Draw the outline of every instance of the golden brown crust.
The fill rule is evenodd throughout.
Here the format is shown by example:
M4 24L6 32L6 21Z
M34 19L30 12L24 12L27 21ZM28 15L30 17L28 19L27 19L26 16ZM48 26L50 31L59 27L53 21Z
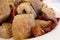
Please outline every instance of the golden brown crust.
M52 21L48 21L40 20L35 20L35 25L41 27L43 29L47 27L51 22Z
M18 15L14 17L13 23L12 27L13 25L12 29L13 35L16 40L22 39L30 37L31 33L31 31L30 31L32 26L34 26L34 15L32 14L20 14L22 15Z
M48 8L47 5L45 5L42 7L42 11L51 19L54 19L55 17L55 13L53 9L52 8Z
M44 30L42 30L42 28L38 26L34 27L31 28L33 29L31 29L33 34L35 37L40 36L44 34L45 34Z
M0 0L0 23L6 19L6 17L7 19L10 14L10 8L8 3L7 0Z
M37 14L39 11L40 10L41 10L42 5L43 7L43 1L39 0L22 0L22 2L29 2L31 4Z
M12 24L10 23L3 23L1 27L0 28L0 37L3 38L8 38L12 37L12 30L11 32Z
M31 7L30 3L26 2L20 4L19 6L17 7L17 12L18 12L18 14L24 14L25 13L25 14L34 14L36 18L36 14L33 8ZM26 11L24 12L24 11ZM25 12L26 12L26 13Z

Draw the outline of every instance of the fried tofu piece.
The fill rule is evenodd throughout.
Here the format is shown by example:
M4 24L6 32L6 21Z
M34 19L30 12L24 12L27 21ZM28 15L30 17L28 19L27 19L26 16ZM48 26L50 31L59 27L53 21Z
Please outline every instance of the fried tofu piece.
M48 8L46 4L42 7L42 10L47 16L48 17L51 19L54 19L55 17L55 13L53 9L52 8Z
M32 32L34 37L40 36L44 34L45 34L44 30L42 30L42 28L38 26L34 27L33 26L31 30Z
M29 38L31 35L31 27L34 27L35 26L34 21L34 15L32 14L23 14L19 15L16 15L14 18L12 26L12 32L15 40L21 40L27 38Z
M12 24L10 23L3 23L1 27L0 28L0 37L3 38L7 38L5 39L12 37L12 30L11 32Z
M24 14L22 13L29 14L34 14L36 18L36 16L37 16L34 10L31 6L30 3L26 2L22 3L17 7L17 13L20 14Z
M41 27L43 29L47 27L51 22L52 21L48 21L40 20L35 20L35 25Z
M9 17L10 13L10 8L7 0L0 0L0 23L4 21Z
M37 14L39 11L40 11L43 5L43 1L41 0L21 0L24 2L29 2L31 4Z

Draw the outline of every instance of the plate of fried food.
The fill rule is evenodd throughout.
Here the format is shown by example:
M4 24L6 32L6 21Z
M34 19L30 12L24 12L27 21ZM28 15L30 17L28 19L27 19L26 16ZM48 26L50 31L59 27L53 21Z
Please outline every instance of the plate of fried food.
M60 28L59 30L60 26L59 28L60 24L59 26L60 22L59 19L60 21L60 17L58 16L60 12L59 13L59 9L56 8L56 10L54 6L52 8L52 6L48 4L47 5L45 1L41 0L0 0L0 40L59 40Z

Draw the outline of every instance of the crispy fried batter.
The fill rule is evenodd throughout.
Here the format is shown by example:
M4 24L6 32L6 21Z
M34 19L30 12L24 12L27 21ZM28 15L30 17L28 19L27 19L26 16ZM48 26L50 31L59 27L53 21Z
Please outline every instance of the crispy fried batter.
M47 7L47 5L45 5L42 7L42 11L51 19L54 19L55 18L55 14L53 9Z
M44 30L42 30L42 28L38 26L34 27L33 26L31 30L32 32L35 37L40 36L44 34L45 34Z
M9 17L10 13L10 8L7 0L0 0L0 23Z
M12 37L12 30L11 32L12 24L10 23L3 23L1 27L0 28L0 37L4 38L8 38Z
M40 11L43 3L43 2L39 0L22 0L23 2L27 2L31 3L31 4L37 14L39 11L39 9Z
M26 2L22 3L17 7L17 9L18 14L24 14L22 13L29 14L34 14L36 18L36 14L34 10L31 6L30 3Z
M41 27L43 29L47 27L51 22L52 21L48 21L40 20L35 20L35 25Z
M13 23L12 27L13 25L12 29L13 35L16 40L19 40L30 37L31 35L31 27L34 27L35 26L34 21L34 15L32 14L20 14L22 15L18 15L14 17Z

